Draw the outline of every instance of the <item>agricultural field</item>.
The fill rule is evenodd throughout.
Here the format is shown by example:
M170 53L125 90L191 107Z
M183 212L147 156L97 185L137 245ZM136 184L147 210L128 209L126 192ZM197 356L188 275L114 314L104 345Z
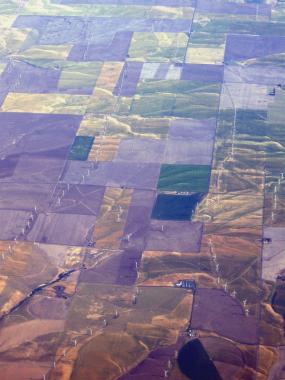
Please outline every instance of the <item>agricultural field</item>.
M285 2L272 0L6 0L0 3L0 354L1 380L222 380L285 380L285 117Z

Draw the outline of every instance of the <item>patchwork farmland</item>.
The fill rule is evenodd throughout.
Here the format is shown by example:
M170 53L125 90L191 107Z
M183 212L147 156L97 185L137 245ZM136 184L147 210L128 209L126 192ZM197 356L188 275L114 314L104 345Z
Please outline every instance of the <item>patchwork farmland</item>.
M285 1L271 0L3 0L0 5L0 380L160 380L285 380L285 284Z

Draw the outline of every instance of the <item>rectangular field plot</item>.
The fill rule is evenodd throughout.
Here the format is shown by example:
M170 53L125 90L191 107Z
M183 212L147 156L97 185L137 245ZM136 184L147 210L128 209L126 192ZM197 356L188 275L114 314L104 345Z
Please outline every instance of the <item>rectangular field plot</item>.
M238 301L220 289L199 289L196 293L193 316L191 322L191 327L194 329L215 331L218 334L241 343L254 344L258 341L257 332L257 320L255 316L246 316L242 306Z
M115 137L107 136L107 137L103 135L104 136L97 136L94 140L88 156L88 160L91 161L112 161L115 157L117 153L118 149L121 139Z
M181 80L187 80L191 81L211 83L211 82L216 83L221 83L223 79L223 72L224 70L223 65L219 65L197 64L184 64L182 68Z
M37 44L22 50L17 55L20 59L25 60L66 60L69 54L72 47L73 46L69 44L57 45L41 45Z
M197 274L197 270L202 264L203 268L203 272L202 276L206 273L208 286L211 280L208 274L211 273L211 263L208 258L204 256L201 251L199 254L195 253L168 251L155 251L144 251L143 254L140 265L139 279L138 281L140 285L149 286L171 287L178 281L184 278L198 279L201 272Z
M266 16L270 17L271 13L271 6L268 4L261 4L260 5L261 1L252 1L252 4L248 4L240 3L236 3L232 1L220 0L213 2L210 0L200 0L197 5L197 10L202 13L204 12L209 13L225 14L242 15L249 15L256 16L258 13L258 16Z
M237 108L242 109L265 110L267 109L269 104L274 102L274 97L268 94L269 90L266 85L262 85L242 83L225 83L222 90L220 108L223 109L232 109Z
M124 230L129 208L132 200L133 189L112 188L107 188L105 192L99 215L98 217L93 236L97 248L110 249L117 249L120 247L122 239L124 235Z
M37 183L37 185L32 184L20 183L2 183L0 187L0 209L22 210L26 210L33 211L35 207L41 212L47 211L52 194L54 186L55 185Z
M178 139L168 139L165 150L163 161L163 163L168 164L181 164L204 165L210 165L212 160L213 149L214 145L214 141L204 142Z
M12 176L8 177L0 178L0 182L27 183L31 184L34 183L57 183L65 164L65 161L61 159L57 159L35 158L23 155L19 160L15 169Z
M135 96L131 106L130 113L139 115L145 117L157 117L161 116L184 117L202 119L216 117L218 109L220 89L220 84L215 83L184 81L146 81L140 82L137 88L137 95Z
M268 36L236 35L228 35L227 40L225 54L225 60L228 64L233 61L244 61L249 60L254 58L258 58L268 56L285 52L285 37L266 35Z
M58 83L58 90L63 93L84 94L92 94L93 90L95 86L101 70L102 65L101 63L79 62L64 62L61 72Z
M155 198L155 191L139 190L134 190L131 203L129 207L123 236L120 248L129 251L138 252L139 256L145 248L146 239L146 235L148 231L150 222L151 212Z
M14 238L18 238L22 233L23 228L26 226L32 212L27 211L7 210L0 210L0 240L14 240Z
M71 147L68 158L71 160L75 160L84 161L88 159L89 153L92 147L94 139L94 137L86 136L76 136L72 146Z
M119 271L122 259L124 252L119 250L107 250L104 254L104 258L93 268L87 270L82 273L80 279L81 283L93 283L112 284L116 284L119 276ZM101 255L102 257L102 252Z
M80 115L84 114L89 100L89 97L85 95L50 94L40 94L18 93L9 93L6 98L1 108L1 112L19 112L40 113L63 114Z
M0 132L0 137L2 145L2 153L9 155L31 154L31 155L43 158L55 158L64 159L73 140L81 120L81 116L69 115L59 115L28 113L14 113L0 113L0 123L3 127Z
M115 161L136 162L157 162L159 163L163 161L163 158L165 146L165 141L157 139L151 139L142 138L138 139L122 139L119 145Z
M16 93L53 93L57 91L57 85L59 80L60 74L60 69L54 69L39 67L22 62L11 61L7 66L5 71L0 78L0 85L2 89L6 87L8 91Z
M67 183L75 183L73 184L84 183L90 185L95 185L117 187L124 187L148 189L155 189L157 181L159 176L160 164L156 163L117 162L108 161L95 163L91 162L69 161L62 180Z
M171 61L178 62L182 62L184 57L188 41L187 33L142 33L136 32L133 36L128 55L130 60L145 61L154 61L167 62Z
M56 214L51 213L47 214L39 214L31 231L28 233L27 240L42 243L65 245L86 246L92 237L92 232L94 228L96 219L94 216L90 215L66 214Z
M268 243L263 244L263 250L262 259L263 257L262 266L262 275L263 279L270 281L276 281L277 276L283 273L285 266L285 261L284 257L285 247L284 245L285 241L285 227L265 227L263 238L272 240Z
M136 92L137 84L140 78L141 72L143 65L141 62L126 62L122 70L119 78L115 88L114 87L113 94L116 96L125 96L129 97L134 96Z
M203 224L198 222L194 223L187 221L170 221L152 220L150 226L147 238L146 250L151 251L161 251L193 253L197 253L200 251L201 237L202 239Z
M251 83L255 84L276 86L276 84L285 82L285 68L276 66L274 67L270 64L266 65L266 64L263 65L256 63L245 65L228 65L225 67L224 78L225 83Z
M54 190L52 202L50 209L51 212L69 214L92 215L98 215L100 209L104 194L105 188L98 186L80 185L58 184Z
M83 45L75 45L72 49L69 56L69 60L80 61L106 61L104 62L113 61L118 61L116 62L124 61L126 59L131 41L133 33L130 31L118 31L114 36L111 42L107 41L103 43Z
M78 135L97 136L102 136L100 137L108 136L116 138L129 137L161 138L166 138L169 127L170 119L164 118L145 118L138 116L123 117L107 116L94 116L87 113L83 120L78 131Z
M149 79L164 80L179 80L181 75L182 68L180 63L172 64L167 63L149 62L145 62L143 65L141 72L140 79L143 80Z
M197 205L201 200L203 198L203 194L199 193L192 194L187 196L183 195L177 195L165 194L161 193L157 195L156 201L154 207L152 211L152 218L162 220L191 220L192 215Z
M211 170L211 167L207 165L177 165L163 164L161 168L158 184L157 186L158 190L163 191L191 192L207 192L209 187L209 183Z
M215 137L216 125L216 121L214 117L209 119L200 120L190 119L173 119L170 121L169 136L170 139L186 140L189 141L189 147L190 147L200 141L207 142L213 141Z

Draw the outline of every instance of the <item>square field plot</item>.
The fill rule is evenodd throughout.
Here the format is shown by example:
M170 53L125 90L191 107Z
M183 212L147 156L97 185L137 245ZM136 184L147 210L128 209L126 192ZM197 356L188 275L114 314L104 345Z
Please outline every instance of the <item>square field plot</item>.
M186 195L158 194L152 213L152 219L169 220L190 220L195 209L197 204L201 201L203 197L203 193L194 193L196 194Z
M181 221L166 221L152 220L147 238L146 251L164 251L168 252L197 253L200 251L201 237L202 239L203 224L199 222Z
M66 214L55 214L51 213L49 214L39 214L33 227L27 237L27 241L34 241L42 243L65 245L86 246L90 239L95 225L95 217L90 215Z
M12 240L16 237L17 237L21 234L22 230L27 223L29 219L31 213L27 211L7 210L0 210L0 240Z
M220 289L198 289L196 294L191 323L191 328L196 329L210 331L214 331L215 333L241 343L250 344L255 344L258 342L257 329L257 319L252 315L246 316L243 309L243 306L234 298Z
M211 166L207 165L180 165L162 164L157 188L162 191L192 192L207 192L209 187L209 183L211 171Z

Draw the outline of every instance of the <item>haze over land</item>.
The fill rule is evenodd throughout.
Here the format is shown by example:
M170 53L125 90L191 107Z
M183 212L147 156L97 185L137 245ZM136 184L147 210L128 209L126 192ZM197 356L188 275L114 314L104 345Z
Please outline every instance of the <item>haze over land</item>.
M167 378L171 380L285 380L284 318L285 314L285 115L285 2L271 0L5 0L0 3L0 349L1 380L143 380Z

